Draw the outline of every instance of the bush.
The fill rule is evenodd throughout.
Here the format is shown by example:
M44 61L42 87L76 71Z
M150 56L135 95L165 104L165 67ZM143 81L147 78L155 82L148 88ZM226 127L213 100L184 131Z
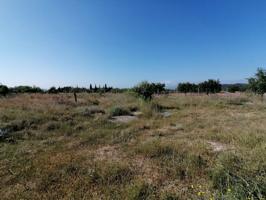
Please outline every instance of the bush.
M131 115L130 111L126 108L120 107L114 107L110 109L110 115L113 116L120 116L127 115Z
M97 106L90 106L84 110L82 114L85 116L90 116L98 113L101 114L105 114L105 111Z

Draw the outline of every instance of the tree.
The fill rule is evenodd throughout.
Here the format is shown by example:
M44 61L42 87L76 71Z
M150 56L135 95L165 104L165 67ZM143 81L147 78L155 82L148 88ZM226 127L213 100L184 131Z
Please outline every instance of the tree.
M0 85L0 95L5 96L9 93L9 88L8 87L4 85Z
M103 88L104 92L107 92L107 88L108 90L107 85L106 83L104 86L104 90Z
M97 92L98 90L97 86L96 85L95 83L94 92Z
M165 84L161 83L151 83L154 91L155 93L159 94L165 91Z
M210 80L206 81L205 81L199 84L199 88L200 92L204 92L208 95L210 93L217 93L221 92L222 88L222 85L221 85L219 80L208 79Z
M261 95L262 98L263 96L266 91L266 70L261 68L259 68L258 67L257 72L254 77L252 77L248 79L249 89L256 94Z
M150 83L146 81L144 81L142 82L133 88L134 93L135 92L145 100L151 100L153 95L153 94L160 93L165 90L165 84L157 83Z
M51 87L48 91L48 93L53 94L59 93L58 92L58 91L55 87Z
M191 92L189 93L194 93L198 92L198 85L193 83L185 82L187 83L179 83L177 89L179 92L184 93L186 93L184 94Z

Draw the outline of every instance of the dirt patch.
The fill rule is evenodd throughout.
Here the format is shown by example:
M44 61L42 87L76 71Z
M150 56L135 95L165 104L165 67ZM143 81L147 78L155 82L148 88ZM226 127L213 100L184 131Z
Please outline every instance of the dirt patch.
M206 142L211 146L214 152L219 152L228 150L230 148L226 145L218 142L211 141Z
M166 126L157 130L159 133L159 134L163 136L164 135L174 135L178 133L179 132L185 131L184 130L184 129L182 125L180 124L171 124L168 126Z
M141 177L141 179L145 180L146 183L153 184L156 182L158 182L160 177L159 168L154 165L150 160L144 157L138 156L134 159L133 163L134 161L133 165L139 170L139 177Z
M106 160L118 161L122 159L123 155L119 150L120 149L116 146L105 146L100 148L95 151L95 160L101 160L99 161Z
M122 116L116 116L111 118L110 120L111 122L122 123L128 123L130 122L139 119L135 116L126 115Z

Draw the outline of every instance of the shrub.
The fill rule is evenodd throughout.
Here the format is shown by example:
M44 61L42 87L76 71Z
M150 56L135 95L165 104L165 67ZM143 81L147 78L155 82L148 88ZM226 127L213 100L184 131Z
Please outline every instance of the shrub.
M47 122L44 126L44 129L47 131L52 131L56 130L60 128L60 123L51 121Z
M90 116L98 113L103 114L105 114L105 111L97 106L90 106L84 110L82 114L85 116Z
M118 106L111 108L110 111L110 115L113 116L117 116L130 115L131 114L129 110L125 108L121 107L116 107Z

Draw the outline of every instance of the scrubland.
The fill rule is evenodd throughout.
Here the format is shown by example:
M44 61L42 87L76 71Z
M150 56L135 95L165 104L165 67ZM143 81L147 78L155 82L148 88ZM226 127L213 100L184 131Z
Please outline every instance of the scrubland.
M147 199L197 199L201 200L228 199L265 199L266 195L266 102L261 102L259 98L245 94L229 95L191 95L173 94L156 96L151 102L143 100L130 93L114 94L94 94L80 93L76 104L72 94L27 94L15 95L0 99L0 199L7 199Z

